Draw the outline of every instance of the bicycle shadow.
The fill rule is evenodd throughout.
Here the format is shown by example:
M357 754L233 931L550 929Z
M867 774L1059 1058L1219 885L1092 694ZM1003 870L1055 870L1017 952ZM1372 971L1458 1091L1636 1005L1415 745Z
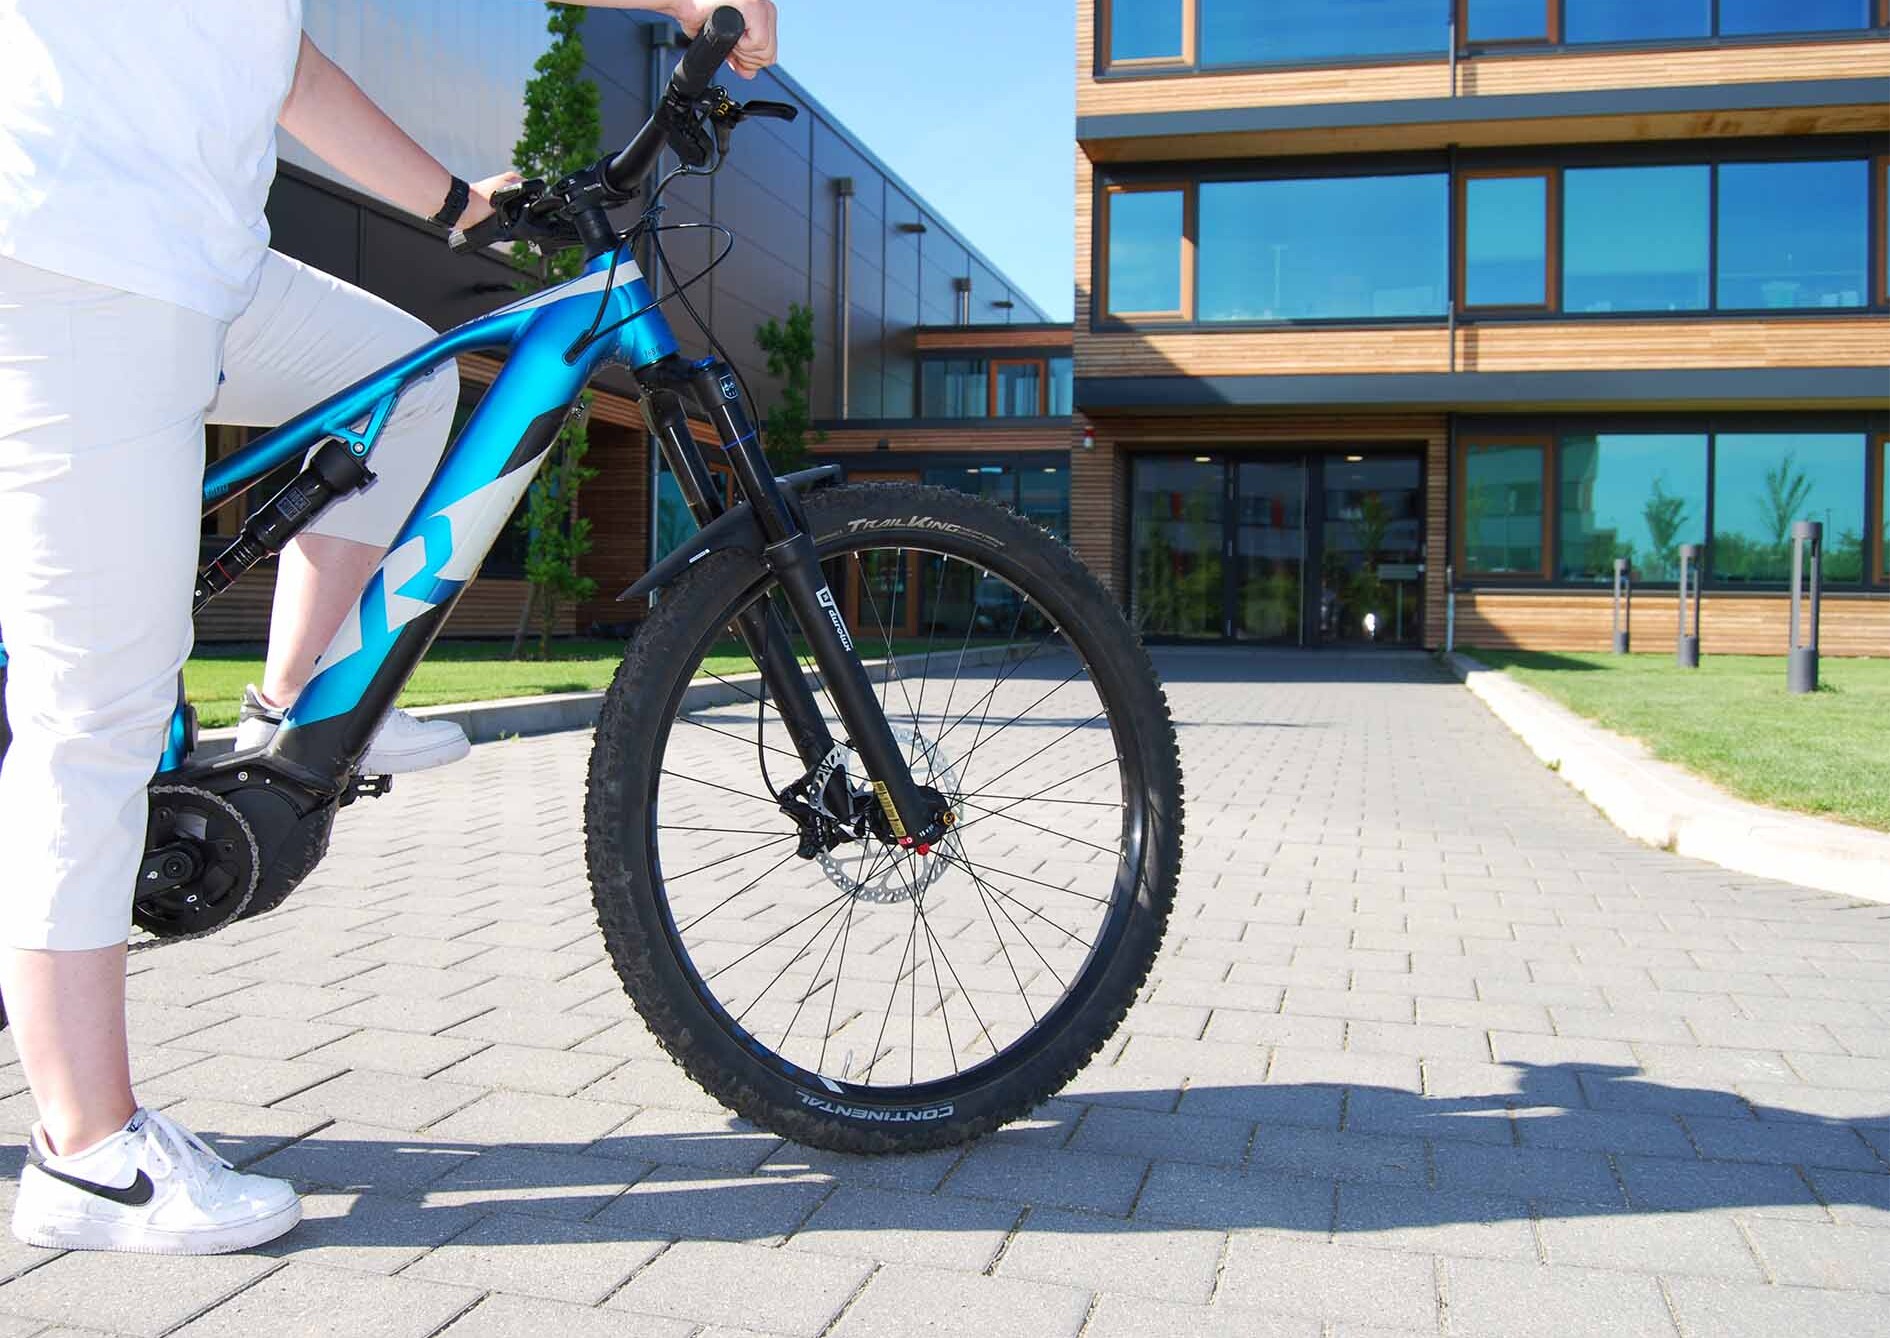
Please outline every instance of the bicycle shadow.
M1068 1232L1267 1229L1323 1236L1658 1213L1740 1210L1829 1221L1829 1208L1890 1210L1890 1101L1864 1093L1805 1089L1860 1113L1847 1117L1751 1101L1724 1090L1663 1084L1627 1067L1511 1064L1510 1090L1434 1096L1369 1085L1263 1083L1117 1090L1091 1086L1052 1101L1036 1115L973 1146L903 1157L851 1157L796 1148L723 1114L667 1110L650 1133L623 1129L592 1141L550 1137L487 1144L335 1124L296 1140L231 1132L203 1135L239 1166L289 1178L318 1200L307 1223L269 1251L289 1255L333 1246L425 1249L461 1234L486 1245L799 1238L814 1247L824 1231L958 1232L977 1227L1007 1231L1028 1205L1035 1229Z

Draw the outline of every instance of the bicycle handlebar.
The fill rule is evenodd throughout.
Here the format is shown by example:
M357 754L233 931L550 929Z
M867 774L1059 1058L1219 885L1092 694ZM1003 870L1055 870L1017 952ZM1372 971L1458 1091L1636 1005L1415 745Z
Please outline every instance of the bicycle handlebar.
M694 115L694 107L746 33L745 21L739 9L725 5L716 9L687 49L672 76L667 93L630 143L604 166L604 180L609 189L628 192L649 172L682 118Z

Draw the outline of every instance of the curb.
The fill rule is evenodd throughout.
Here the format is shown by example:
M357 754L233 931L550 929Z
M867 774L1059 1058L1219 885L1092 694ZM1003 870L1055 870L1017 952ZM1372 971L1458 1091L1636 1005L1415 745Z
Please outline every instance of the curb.
M448 720L460 725L474 745L593 728L604 696L602 692L575 692L414 708L409 714L421 720ZM685 708L699 710L755 698L761 682L759 673L721 679L698 679L685 692ZM869 678L876 683L886 679L889 668L895 676L908 676L935 661L956 664L958 653L946 651L864 662ZM235 728L204 730L193 757L208 760L234 751ZM1023 650L1009 645L968 651L962 656L965 667L978 667L1003 662ZM818 685L822 675L812 670L809 677Z
M1448 669L1565 782L1588 798L1619 830L1647 844L1739 872L1890 905L1890 837L1812 816L1789 813L1734 798L1678 767L1653 758L1641 743L1607 731L1506 675L1460 652L1445 656Z

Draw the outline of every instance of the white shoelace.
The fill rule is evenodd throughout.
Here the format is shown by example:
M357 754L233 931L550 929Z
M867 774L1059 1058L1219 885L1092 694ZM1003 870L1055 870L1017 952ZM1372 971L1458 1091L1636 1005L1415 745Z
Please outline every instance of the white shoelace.
M147 1110L144 1124L140 1130L155 1162L161 1165L163 1175L167 1177L182 1169L189 1184L204 1184L216 1174L215 1168L230 1170L231 1166L196 1135L161 1113Z

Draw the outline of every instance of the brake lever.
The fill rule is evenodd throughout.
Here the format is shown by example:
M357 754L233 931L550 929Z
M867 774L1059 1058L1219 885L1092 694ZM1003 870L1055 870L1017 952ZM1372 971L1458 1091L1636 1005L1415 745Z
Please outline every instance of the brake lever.
M800 109L794 105L767 101L749 101L739 108L738 120L754 118L771 119L791 122L797 119Z
M453 229L448 238L449 248L458 254L475 253L497 243L510 241L515 238L519 224L527 211L539 205L545 197L546 183L534 178L501 188L491 195L492 214L469 229Z
M714 124L718 149L724 157L728 152L732 141L733 127L749 119L771 119L787 122L797 120L799 108L790 104L759 100L736 104L723 89L718 88L712 91L720 96L709 117Z

